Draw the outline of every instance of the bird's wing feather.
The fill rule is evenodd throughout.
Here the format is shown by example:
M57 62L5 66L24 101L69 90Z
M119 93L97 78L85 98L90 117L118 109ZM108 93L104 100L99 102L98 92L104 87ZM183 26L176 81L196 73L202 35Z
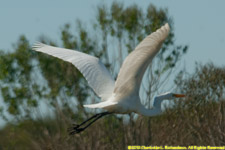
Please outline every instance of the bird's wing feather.
M118 94L119 93L123 94L126 93L130 93L135 91L139 92L140 85L142 80L142 78L147 67L150 63L153 58L157 53L160 49L163 42L166 38L168 35L170 29L168 24L166 24L163 26L155 32L154 32L148 36L136 47L134 51L130 53L123 63L117 78L115 85L114 93Z
M115 102L111 101L105 101L98 103L94 104L84 105L82 106L89 108L105 108L106 109L112 107L117 104L119 103L117 102L113 101Z
M95 92L102 100L106 100L112 95L114 87L114 80L107 69L106 68L101 62L98 58L78 51L61 48L59 48L47 45L41 43L37 43L33 45L33 50L45 53L61 59L63 60L71 63L81 72L88 82L90 86Z

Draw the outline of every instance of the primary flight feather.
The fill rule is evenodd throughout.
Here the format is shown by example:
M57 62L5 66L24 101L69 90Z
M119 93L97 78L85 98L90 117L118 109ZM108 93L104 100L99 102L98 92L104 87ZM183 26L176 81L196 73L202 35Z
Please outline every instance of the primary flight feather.
M95 92L102 100L107 100L111 95L113 91L114 87L114 80L109 72L99 59L95 57L78 51L67 49L55 47L40 43L36 43L33 47L33 50L45 53L61 59L63 60L71 63L81 72L88 82L90 86Z

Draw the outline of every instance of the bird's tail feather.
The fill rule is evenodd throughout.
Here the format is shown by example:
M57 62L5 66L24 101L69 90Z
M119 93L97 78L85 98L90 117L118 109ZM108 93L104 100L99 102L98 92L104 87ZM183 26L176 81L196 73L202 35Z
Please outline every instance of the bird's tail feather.
M92 108L105 108L118 104L118 102L106 101L101 102L96 104L82 105L85 107Z

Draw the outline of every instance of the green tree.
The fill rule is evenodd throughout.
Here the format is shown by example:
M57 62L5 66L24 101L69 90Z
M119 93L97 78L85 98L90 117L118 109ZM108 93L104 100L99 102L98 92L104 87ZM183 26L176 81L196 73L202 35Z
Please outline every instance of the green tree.
M175 82L178 86L180 91L186 94L189 100L184 103L183 102L179 103L182 104L185 108L185 105L189 106L198 106L200 107L204 105L208 105L208 102L218 102L224 99L225 97L224 91L225 89L225 69L223 68L218 67L211 63L209 63L205 65L200 65L199 63L195 69L195 73L190 75L184 72L179 73Z

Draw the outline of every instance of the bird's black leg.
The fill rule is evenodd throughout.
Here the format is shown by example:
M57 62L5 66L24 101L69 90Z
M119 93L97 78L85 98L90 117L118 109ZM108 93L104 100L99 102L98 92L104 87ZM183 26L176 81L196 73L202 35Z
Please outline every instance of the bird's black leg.
M73 124L75 128L76 125L77 128L83 125L87 122L93 119L94 118L98 117L101 113L100 114L96 114L86 120L80 124L79 125L77 124Z
M105 112L97 114L86 120L80 124L79 125L75 124L74 125L73 127L68 130L70 135L71 135L82 132L84 130L96 121L102 117L106 115L111 114L110 112ZM81 127L84 125L89 121L92 121L86 125L87 126Z

